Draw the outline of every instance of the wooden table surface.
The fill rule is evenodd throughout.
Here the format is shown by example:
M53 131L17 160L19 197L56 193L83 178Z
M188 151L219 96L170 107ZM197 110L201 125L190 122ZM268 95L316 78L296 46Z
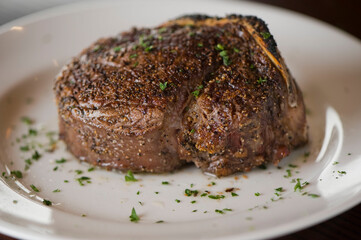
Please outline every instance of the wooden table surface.
M324 21L345 31L360 39L361 39L361 0L253 0L254 2L258 2L281 7L305 14ZM333 239L343 239L352 240L361 239L361 203L359 205L344 213L327 221L312 227L275 239L280 240L291 240L314 239L320 240ZM14 240L16 239L0 234L0 240Z

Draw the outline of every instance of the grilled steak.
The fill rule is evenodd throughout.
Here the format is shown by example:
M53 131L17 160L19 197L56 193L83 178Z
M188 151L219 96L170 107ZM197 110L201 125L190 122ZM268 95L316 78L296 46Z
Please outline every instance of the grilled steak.
M188 162L193 162L204 171L220 176L224 176L240 171L248 171L254 167L269 162L276 164L296 147L303 145L307 142L306 120L302 94L288 70L265 23L257 17L233 15L222 18L212 18L207 16L189 15L165 23L155 28L135 28L111 38L100 39L82 52L63 68L55 83L55 91L59 114L60 136L67 144L70 151L81 160L111 169L130 170L137 172L168 172L176 169Z

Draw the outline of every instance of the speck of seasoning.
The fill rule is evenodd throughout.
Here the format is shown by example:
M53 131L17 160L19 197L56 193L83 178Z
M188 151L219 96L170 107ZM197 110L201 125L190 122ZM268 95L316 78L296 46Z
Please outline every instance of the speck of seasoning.
M310 152L305 152L304 155L305 159L306 158L310 156Z
M164 223L164 221L162 220L160 220L155 223Z
M196 200L192 200L194 201L191 201L191 205L192 204L196 203Z
M220 214L224 214L225 213L221 210L217 209L215 209L215 212Z
M95 168L93 167L90 168L86 171L91 172L95 170Z
M69 181L68 180L64 180L64 183L69 183Z
M160 193L156 191L155 194L159 194Z
M197 196L198 194L198 190L195 190L185 189L185 195L188 196L188 197L194 195L192 196Z
M261 36L262 34L263 39L267 39L272 35L268 32L260 32Z
M332 163L334 164L332 165L336 165L340 163L336 161Z
M20 149L22 151L29 151L30 149L28 145L24 145L26 146L20 146L19 150Z
M351 153L346 154L349 155L351 155Z
M75 170L75 173L79 175L83 173L83 171L81 170Z
M292 176L291 169L287 169L287 171L286 169L287 175L284 175L284 178L288 178Z
M178 203L182 202L178 199L176 199L174 200Z
M133 206L131 213L131 215L129 217L131 222L138 222L140 219L136 212L135 208Z
M344 175L346 174L346 171L337 171L339 174Z
M135 194L139 195L140 193L140 191L136 191L138 192Z
M280 188L276 188L275 191L280 192L284 192L284 191L283 187L278 187Z
M17 204L19 202L17 200L13 200L13 204Z
M224 50L219 53L219 54L222 58L223 59L223 63L225 66L229 66L231 63L230 59L229 58L228 54L226 50Z
M143 202L139 201L137 202L142 206L143 206Z
M294 187L294 192L298 191L297 190L301 191L302 189L301 182L300 184L300 180L298 177L296 180L297 182L295 186Z
M57 166L53 168L53 171L57 171L58 170L58 166Z
M32 189L32 190L36 192L41 192L39 190L35 185L31 184L30 186Z
M187 34L191 37L192 37L196 34L194 32L190 32Z
M62 191L60 189L56 189L52 191L55 193L60 192Z
M223 211L232 211L232 209L228 208L224 208Z
M167 82L161 83L160 81L159 86L162 91L164 91L165 90L167 86Z
M207 196L207 193L203 193L199 196L203 197Z
M319 198L321 196L317 194L309 194L307 195L313 198Z
M51 206L52 204L53 203L49 200L43 199L43 204L47 206Z
M240 196L236 193L233 192L231 193L232 197Z
M160 34L166 32L167 30L167 28L165 27L161 27L163 28L158 29L158 33Z
M258 196L262 195L258 192L257 192L253 195Z
M36 136L38 132L36 131L38 130L33 129L29 129L28 135L29 134L31 136Z
M82 214L81 217L86 217L87 215L86 214Z
M216 185L216 183L215 182L211 182L211 185Z
M193 210L192 212L197 212L197 210Z
M292 164L287 165L292 168L297 168L299 166Z
M254 63L253 65L252 63L250 66L250 69L254 69L255 67Z
M169 185L169 182L168 181L164 181L163 180L162 185Z

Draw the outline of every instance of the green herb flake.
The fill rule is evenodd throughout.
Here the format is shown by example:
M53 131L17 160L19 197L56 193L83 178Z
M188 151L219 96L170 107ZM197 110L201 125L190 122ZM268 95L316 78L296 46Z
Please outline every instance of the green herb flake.
M136 191L138 192L135 194L139 195L140 193L140 191Z
M60 192L62 190L58 189L53 190L54 193Z
M125 181L128 182L134 182L138 181L134 176L131 170L128 170L127 175L125 175Z
M332 163L334 164L332 165L336 165L340 163L336 161Z
M75 170L76 174L80 175L81 174L84 172L81 170Z
M11 171L10 173L17 178L21 179L23 176L22 172L18 170L13 170L15 171Z
M287 165L292 168L297 168L299 166L292 164Z
M29 125L31 125L33 122L33 120L32 120L28 117L25 116L21 118L21 121L26 124Z
M191 129L190 133L192 134L195 133L195 129Z
M188 197L193 195L194 197L198 195L199 191L198 193L198 190L195 190L185 189L185 195L188 196Z
M17 200L13 200L13 204L17 204L19 202Z
M129 217L131 222L138 222L140 219L136 212L135 208L133 206L131 213L131 215Z
M260 34L262 35L263 39L267 39L272 35L268 32L261 32Z
M137 67L139 64L139 62L137 60L133 65L133 67Z
M302 189L301 182L300 184L300 180L298 177L296 180L296 186L295 184L294 189L295 193L297 190L301 191Z
M64 183L69 183L69 181L68 180L64 180Z
M115 47L113 49L114 53L115 51L116 53L121 51L121 47L119 46Z
M262 195L258 192L257 192L253 195L258 196Z
M287 171L286 169L287 175L284 175L284 178L290 178L292 176L291 169L287 169Z
M267 82L267 80L265 77L264 79L261 77L259 77L259 79L257 81L258 84L261 84Z
M198 43L197 46L199 47L203 47L204 46L203 43Z
M90 168L86 171L91 172L95 170L95 168L93 167Z
M337 171L339 174L344 175L346 174L346 171Z
M28 134L31 136L36 136L38 134L37 130L33 129L29 129Z
M235 53L239 53L241 51L239 49L235 48L233 48L233 49Z
M161 34L167 31L167 28L165 27L161 27L163 28L158 29L158 33Z
M93 52L96 52L101 49L101 46L100 45L96 45L93 49Z
M219 54L222 58L223 59L223 63L225 66L229 66L231 63L231 62L228 55L226 50L224 50L219 53Z
M193 96L197 98L199 95L200 91L198 90L193 91L192 94L195 95Z
M33 155L32 154L32 159L36 160L36 161L40 159L41 157L41 156L38 151L35 151Z
M310 156L310 152L305 152L304 155L305 159L306 158Z
M80 186L84 186L85 185L84 182L89 183L91 183L90 179L92 178L89 177L83 176L81 177L76 179L76 182L77 180Z
M23 161L28 165L32 165L32 163L31 159L27 159Z
M51 206L52 204L52 202L48 200L44 199L43 200L43 204L47 206Z
M223 211L234 211L232 209L228 208L224 208Z
M278 187L280 188L276 188L275 191L280 192L284 192L285 190L284 191L283 187Z
M226 197L223 195L209 195L207 196L211 199L223 199Z
M136 53L131 55L130 54L129 58L132 59L137 57L138 56Z
M160 220L156 222L157 224L160 223L164 223L164 221L162 220Z
M57 171L58 170L58 166L57 166L53 168L53 171Z
M145 52L151 52L149 51L153 50L154 46L152 45L149 46L145 48Z
M164 181L163 180L162 185L168 185L171 184L167 181Z
M159 194L158 190L157 192L156 190L155 194Z
M216 185L216 183L215 182L211 182L211 185Z
M250 69L255 69L255 65L253 64L251 64L250 67Z
M193 210L192 212L197 212L197 210Z
M233 197L240 196L236 193L232 192L231 195Z
M54 161L58 164L62 164L66 162L66 159L62 158L59 160Z
M192 204L196 203L196 200L192 200L194 201L191 201L191 205Z
M81 217L86 217L87 215L86 214L82 214Z
M225 213L221 210L217 209L215 209L215 212L220 214L224 214Z
M321 196L317 194L307 194L307 196L309 196L313 198L318 198Z
M163 92L165 90L167 86L167 82L163 82L165 83L159 83L160 88Z
M219 51L223 51L224 49L224 48L221 44L217 44L215 48L215 49Z
M203 193L199 196L203 197L207 196L207 193Z
M23 146L20 146L19 150L20 149L22 151L29 151L30 149L31 148L27 145Z
M30 186L34 192L41 192L39 190L35 185L31 184Z
M181 201L179 199L175 199L175 202L180 203Z

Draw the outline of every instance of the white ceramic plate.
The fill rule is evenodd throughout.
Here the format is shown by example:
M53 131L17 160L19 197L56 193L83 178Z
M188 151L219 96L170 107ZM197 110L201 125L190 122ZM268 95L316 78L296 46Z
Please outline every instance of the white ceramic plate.
M237 239L253 239L274 237L313 225L338 214L359 203L361 198L361 159L360 155L361 115L361 45L358 40L329 26L306 17L280 9L246 2L226 1L135 1L82 3L56 8L31 15L0 27L0 170L5 173L0 182L0 232L23 239ZM124 174L97 169L91 172L86 171L90 166L81 164L65 150L65 146L60 142L55 153L45 153L44 148L36 147L42 156L38 161L33 161L28 171L24 171L25 162L35 151L20 151L26 143L35 144L48 141L44 134L48 131L57 131L57 115L52 92L53 79L63 64L99 37L110 36L134 26L152 26L185 13L202 13L222 15L229 13L252 14L263 18L268 24L288 65L304 93L308 112L310 140L309 146L294 152L281 162L281 170L271 165L265 170L257 169L245 175L241 174L219 179L204 175L193 166L172 174L156 175L136 175L138 182L130 183L124 182ZM206 189L215 195L225 195L224 199L216 200L200 196ZM296 178L309 183L301 192L294 190ZM139 223L130 222L129 216L133 206L140 217ZM22 170L24 177L17 180L7 176L13 170ZM28 134L29 128L36 129L39 136L22 139L22 134ZM91 177L91 182L82 187L76 179L82 176ZM197 197L186 197L184 193L186 188L200 191ZM25 115L36 121L30 127L19 120ZM43 198L52 201L53 205L49 207L42 204ZM233 187L237 196L233 196L224 190ZM67 158L67 163L57 164L55 159ZM32 184L41 191L35 192L31 189ZM275 191L280 187L284 188L283 192ZM162 181L168 181L170 185L163 185ZM83 174L77 174L76 170L82 170ZM55 188L62 191L54 193ZM222 210L224 214L215 211Z

